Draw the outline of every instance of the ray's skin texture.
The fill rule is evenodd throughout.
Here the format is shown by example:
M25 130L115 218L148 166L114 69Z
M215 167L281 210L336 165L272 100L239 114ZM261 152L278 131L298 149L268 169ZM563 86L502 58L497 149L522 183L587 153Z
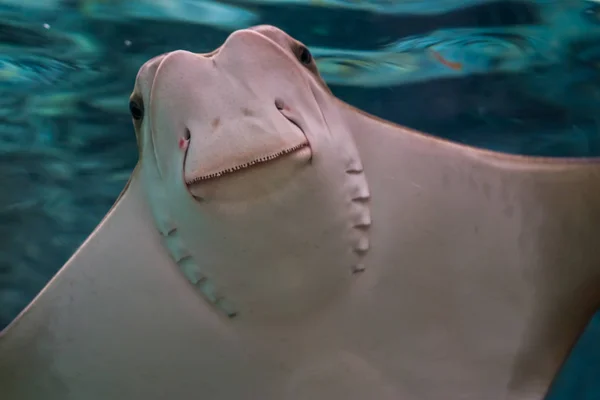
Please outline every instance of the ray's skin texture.
M0 385L3 400L124 399L358 399L430 400L487 399L541 400L600 300L600 256L596 242L600 234L600 165L597 160L542 159L506 155L454 144L380 120L337 100L327 88L305 46L274 27L262 26L234 32L217 51L201 55L179 50L153 58L141 68L130 100L141 158L126 188L101 224L28 308L0 336Z

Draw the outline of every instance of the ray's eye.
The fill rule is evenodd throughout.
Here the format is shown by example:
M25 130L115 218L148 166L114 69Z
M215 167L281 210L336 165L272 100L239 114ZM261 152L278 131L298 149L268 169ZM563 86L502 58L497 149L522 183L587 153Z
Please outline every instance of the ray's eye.
M301 63L305 65L307 65L311 64L312 60L313 60L312 55L306 46L302 46L299 51L299 55L298 57Z
M131 115L134 120L140 120L143 118L144 112L143 107L139 105L136 101L132 100L129 103L129 108Z

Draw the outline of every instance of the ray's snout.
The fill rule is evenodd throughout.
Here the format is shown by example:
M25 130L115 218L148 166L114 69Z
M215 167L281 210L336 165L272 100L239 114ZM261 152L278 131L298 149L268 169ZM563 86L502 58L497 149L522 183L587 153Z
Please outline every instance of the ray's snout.
M283 170L284 164L296 172L298 166L310 165L312 153L302 108L306 103L302 91L295 90L294 75L289 75L289 69L294 67L294 59L286 55L277 57L281 65L272 67L273 74L265 73L263 62L266 53L283 51L269 39L255 32L234 33L218 50L204 54L197 54L186 51L175 51L165 56L157 68L150 93L152 135L159 161L174 157L167 153L175 150L185 183L192 193L216 180L221 181L228 175L243 175L248 179L265 182L272 178L277 182L283 182L281 173L275 178L260 172L273 168ZM173 168L174 163L165 168Z
M310 156L309 143L300 125L290 114L288 108L283 105L282 101L278 100L270 108L264 107L253 110L248 107L241 107L237 116L232 115L224 121L218 117L213 119L207 132L199 132L195 134L196 129L192 129L190 134L185 134L184 145L186 152L185 177L187 185L197 184L226 175L242 171L286 157L296 153ZM202 146L195 146L194 139L203 142ZM306 159L306 157L298 157L297 159Z

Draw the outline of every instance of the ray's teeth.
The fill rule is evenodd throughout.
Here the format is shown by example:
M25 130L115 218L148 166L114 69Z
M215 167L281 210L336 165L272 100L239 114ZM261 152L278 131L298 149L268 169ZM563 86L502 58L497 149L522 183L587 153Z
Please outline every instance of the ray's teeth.
M269 161L277 158L284 155L301 149L305 147L308 147L308 143L304 143L285 150L269 155L256 159L252 161L223 170L218 172L203 176L194 179L189 183L191 184L219 177L226 174L247 168L251 166Z

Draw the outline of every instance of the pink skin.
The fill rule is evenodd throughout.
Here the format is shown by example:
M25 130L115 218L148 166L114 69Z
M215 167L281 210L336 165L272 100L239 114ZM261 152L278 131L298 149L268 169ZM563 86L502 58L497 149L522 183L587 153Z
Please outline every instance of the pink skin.
M186 150L189 144L189 139L181 138L179 140L179 148L182 150Z

